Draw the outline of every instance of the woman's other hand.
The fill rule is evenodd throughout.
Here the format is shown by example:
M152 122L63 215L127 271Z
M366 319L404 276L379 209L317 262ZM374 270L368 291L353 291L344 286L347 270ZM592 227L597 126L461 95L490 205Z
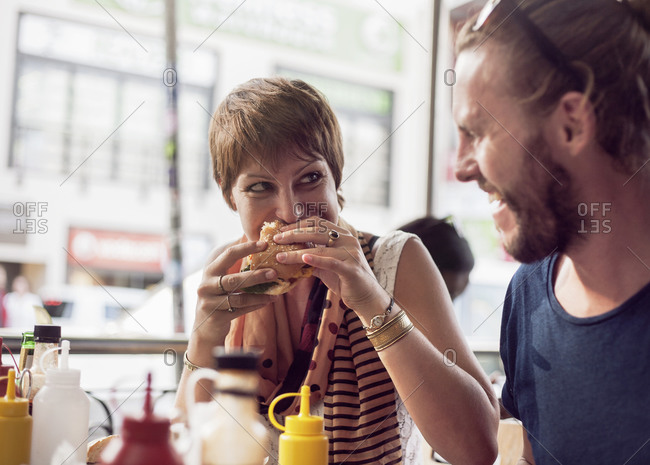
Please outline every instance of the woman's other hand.
M313 275L319 278L328 288L341 297L347 307L356 308L373 305L377 299L388 300L370 268L359 243L358 239L347 230L327 220L317 217L312 217L287 226L282 228L283 232L274 236L274 241L279 244L304 243L313 243L316 247L278 254L276 258L278 262L287 264L304 263L314 267Z

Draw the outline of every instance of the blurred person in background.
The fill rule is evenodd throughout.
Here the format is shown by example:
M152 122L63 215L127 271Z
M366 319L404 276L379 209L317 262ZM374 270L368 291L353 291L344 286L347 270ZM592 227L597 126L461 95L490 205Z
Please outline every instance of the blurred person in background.
M415 236L398 231L375 240L372 234L357 231L339 216L343 201L338 191L342 180L343 156L339 125L329 105L320 93L304 81L270 78L250 80L232 91L215 111L210 130L210 147L215 178L228 205L239 214L244 234L239 241L216 248L206 266L199 289L195 321L185 358L185 367L177 393L177 405L183 407L185 385L192 369L212 365L212 348L216 346L261 350L260 399L263 411L280 393L298 391L303 384L311 387L313 411L325 418L325 426L330 438L330 462L421 464L420 430L429 443L456 464L492 464L496 455L498 405L487 378L461 335L445 285L427 250ZM305 244L305 249L276 256L279 263L307 264L313 267L313 277L305 278L286 294L277 296L242 293L239 289L274 280L277 271L266 269L240 272L243 257L265 250L267 243L259 240L262 223L281 219L290 226L272 239L279 244ZM386 347L373 346L366 330L375 316L386 317L382 325L405 329ZM457 363L447 364L443 352L453 350ZM277 433L271 428L273 440L271 455L277 457ZM295 403L281 414L294 414ZM410 329L406 314L416 328Z
M453 301L465 291L469 283L469 276L475 264L471 249L466 239L459 234L450 217L443 219L431 217L423 217L410 222L396 229L417 235L430 254L440 272Z
M650 201L650 0L530 0L526 2L490 1L480 14L464 27L457 38L457 83L454 90L454 117L460 133L456 174L460 181L476 181L495 204L493 217L507 251L523 264L513 278L504 301L500 351L507 376L501 399L506 410L521 421L525 430L521 464L607 464L646 465L650 463Z
M12 291L4 296L3 302L6 310L7 318L7 327L19 328L24 331L32 331L36 321L36 311L35 306L42 307L42 302L39 296L30 292L30 286L26 276L19 275L14 278L12 285Z

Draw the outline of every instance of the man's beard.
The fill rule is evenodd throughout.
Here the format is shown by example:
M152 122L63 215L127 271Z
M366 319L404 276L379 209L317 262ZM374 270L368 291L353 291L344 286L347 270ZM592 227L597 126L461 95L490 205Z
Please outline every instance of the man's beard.
M503 192L504 200L515 216L519 232L510 243L503 245L515 260L525 263L530 263L541 259L555 252L564 253L568 246L578 238L579 224L580 218L578 214L576 198L570 175L563 167L552 160L549 146L540 133L526 145L533 157L526 153L522 154L528 159L524 164L524 170L517 188L517 193Z

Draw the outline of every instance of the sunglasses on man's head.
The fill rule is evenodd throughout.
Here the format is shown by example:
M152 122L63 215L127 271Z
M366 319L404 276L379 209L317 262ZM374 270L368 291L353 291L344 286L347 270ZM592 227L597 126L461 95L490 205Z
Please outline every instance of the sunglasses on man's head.
M566 56L541 30L526 14L521 7L528 0L521 0L517 3L512 0L489 0L480 12L475 23L472 28L473 31L479 31L492 22L499 15L504 18L500 23L494 26L494 31L498 28L511 17L515 19L531 40L537 47L544 57L556 67L573 80L576 85L580 85L584 81L579 73L570 65L570 61ZM498 15L492 14L499 9L501 10Z

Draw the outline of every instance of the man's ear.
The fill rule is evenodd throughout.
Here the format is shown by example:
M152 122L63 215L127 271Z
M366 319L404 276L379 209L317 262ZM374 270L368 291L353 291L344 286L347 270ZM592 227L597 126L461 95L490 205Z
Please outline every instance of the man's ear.
M593 106L585 95L576 91L567 93L561 98L551 116L552 130L555 141L562 146L572 155L578 154L594 140L596 131L596 118Z

